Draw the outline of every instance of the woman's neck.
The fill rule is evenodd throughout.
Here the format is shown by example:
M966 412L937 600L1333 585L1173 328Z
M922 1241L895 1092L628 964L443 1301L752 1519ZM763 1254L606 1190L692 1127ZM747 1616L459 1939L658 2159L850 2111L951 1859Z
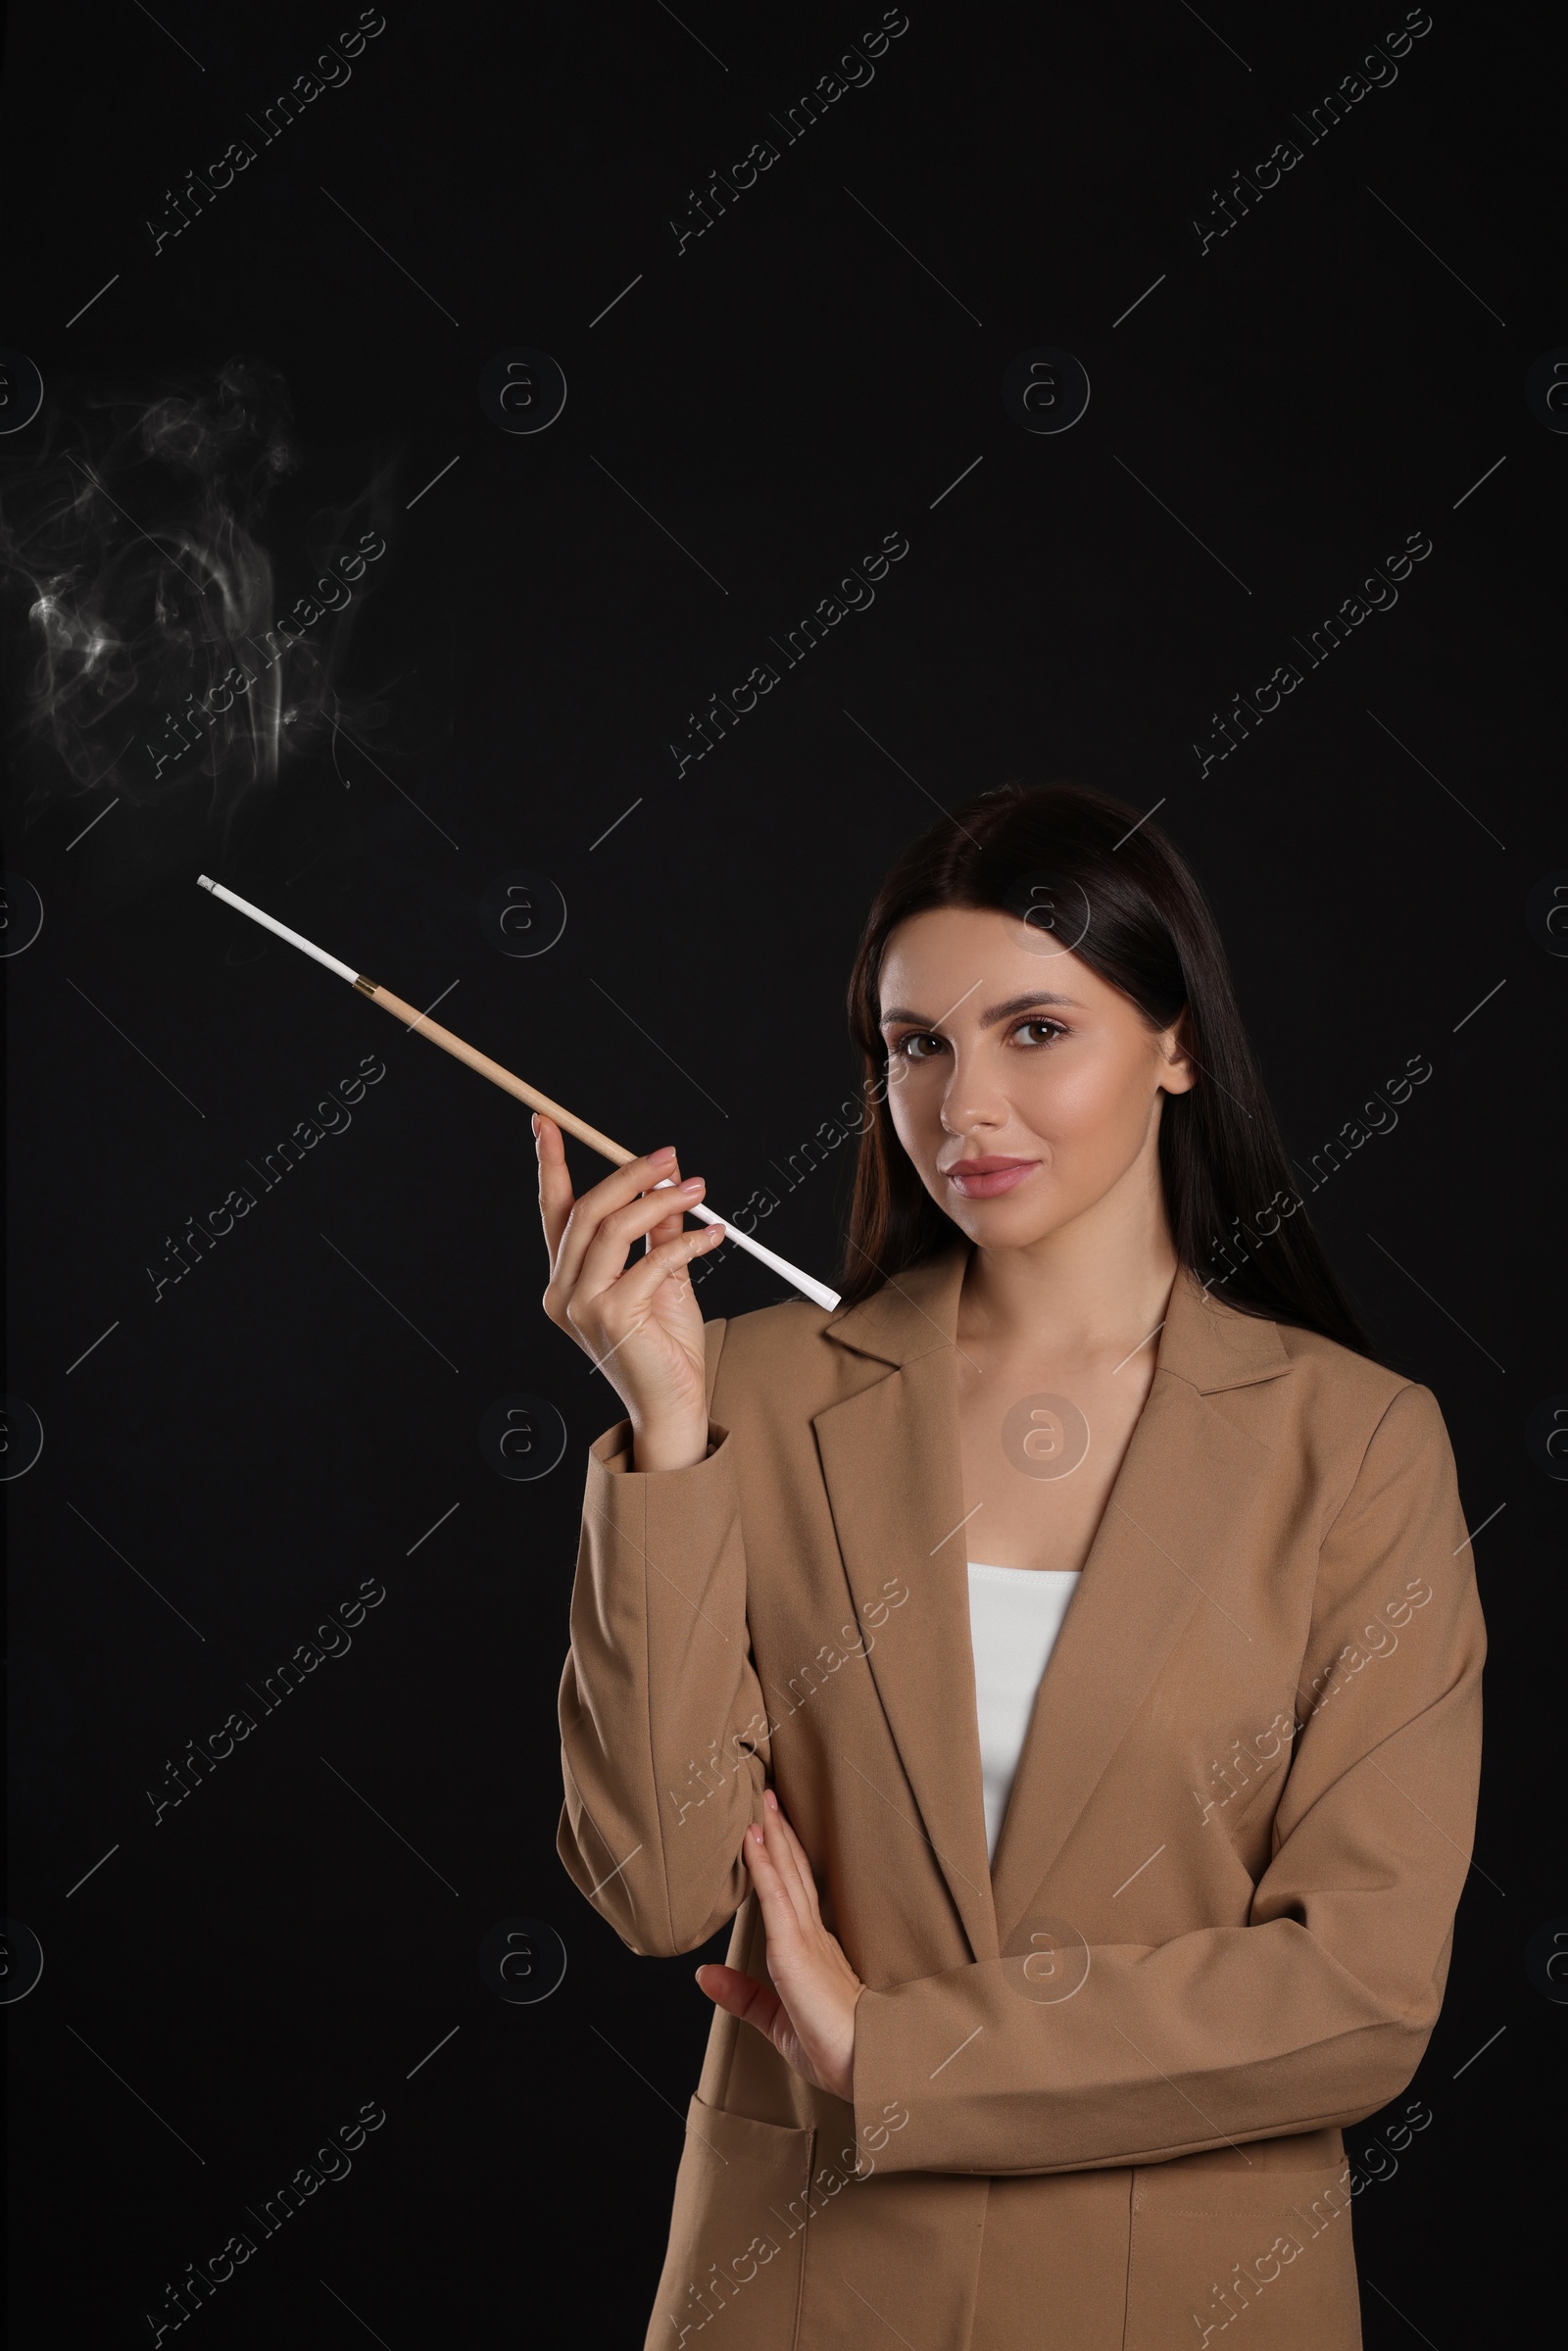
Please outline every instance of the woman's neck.
M1151 1337L1164 1318L1179 1264L1159 1191L1137 1185L1120 1197L1120 1186L1068 1224L1017 1249L974 1249L964 1276L956 1331L960 1344L982 1347L995 1356L1088 1364L1103 1358L1113 1363Z

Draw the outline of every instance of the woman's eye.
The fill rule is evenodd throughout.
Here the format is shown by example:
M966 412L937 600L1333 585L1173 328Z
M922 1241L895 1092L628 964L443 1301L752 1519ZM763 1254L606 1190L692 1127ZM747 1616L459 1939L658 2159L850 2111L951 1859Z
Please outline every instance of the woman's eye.
M1015 1038L1024 1039L1029 1049L1034 1050L1042 1046L1049 1046L1067 1033L1063 1025L1042 1017L1022 1022L1014 1033ZM1047 1032L1044 1036L1026 1037L1026 1032Z
M931 1056L922 1049L928 1046L935 1050L940 1050L940 1041L926 1033L910 1033L897 1041L893 1049L896 1053L911 1061L920 1061Z

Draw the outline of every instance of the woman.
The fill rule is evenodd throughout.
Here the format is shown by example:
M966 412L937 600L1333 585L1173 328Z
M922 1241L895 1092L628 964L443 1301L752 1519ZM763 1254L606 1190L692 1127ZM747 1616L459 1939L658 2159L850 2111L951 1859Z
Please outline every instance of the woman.
M1212 916L1177 852L1135 812L1085 789L1006 787L945 816L899 858L871 912L851 982L851 1023L868 1074L842 1305L831 1314L798 1299L704 1327L687 1268L722 1235L683 1229L673 1150L631 1162L574 1201L559 1129L536 1120L551 1313L600 1363L627 1413L592 1446L561 1715L565 1793L559 1847L572 1879L635 1952L689 1952L734 1918L727 1962L696 1971L716 2012L689 2127L649 2346L716 2342L762 2351L904 2341L913 2351L1146 2351L1241 2332L1248 2351L1350 2351L1360 2340L1343 2130L1406 2089L1438 2017L1474 1821L1485 1639L1449 1445L1433 1394L1378 1364L1312 1234L1245 1036Z

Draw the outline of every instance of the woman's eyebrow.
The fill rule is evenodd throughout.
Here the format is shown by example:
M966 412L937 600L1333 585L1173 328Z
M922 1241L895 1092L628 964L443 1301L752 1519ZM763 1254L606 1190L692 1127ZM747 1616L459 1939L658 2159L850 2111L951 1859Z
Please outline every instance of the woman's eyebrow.
M981 1026L990 1026L1034 1007L1049 1005L1085 1009L1079 1001L1060 994L1042 992L1019 996L984 1009L979 1016ZM931 1031L939 1026L909 1007L894 1006L880 1014L880 1025L906 1021Z

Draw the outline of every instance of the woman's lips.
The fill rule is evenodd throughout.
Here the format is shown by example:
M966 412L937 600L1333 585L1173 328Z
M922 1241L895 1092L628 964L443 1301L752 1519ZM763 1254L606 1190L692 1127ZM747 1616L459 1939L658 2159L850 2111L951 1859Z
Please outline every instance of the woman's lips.
M955 1163L947 1172L947 1179L962 1197L972 1199L990 1199L1011 1191L1039 1166L1039 1160L987 1157Z

